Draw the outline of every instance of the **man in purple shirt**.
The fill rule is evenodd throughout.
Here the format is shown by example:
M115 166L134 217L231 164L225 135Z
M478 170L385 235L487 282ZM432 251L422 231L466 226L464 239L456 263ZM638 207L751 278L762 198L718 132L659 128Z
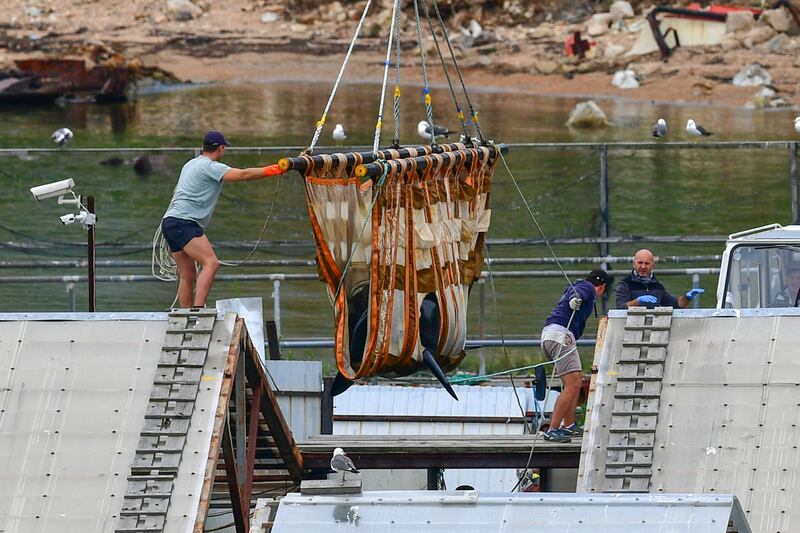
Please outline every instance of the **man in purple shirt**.
M603 270L593 270L585 279L569 285L546 320L541 336L541 348L544 355L554 362L556 374L561 378L563 387L554 407L549 430L543 434L546 440L557 442L569 442L573 436L582 436L582 428L575 423L575 416L582 378L580 358L577 349L576 342L583 334L587 320L593 311L596 300L606 292L609 284L609 275Z

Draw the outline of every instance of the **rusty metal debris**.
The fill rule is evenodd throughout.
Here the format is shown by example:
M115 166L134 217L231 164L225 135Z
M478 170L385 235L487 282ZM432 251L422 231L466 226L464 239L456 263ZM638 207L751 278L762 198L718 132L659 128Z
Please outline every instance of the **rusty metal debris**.
M21 59L15 61L15 68L0 72L0 102L43 102L52 101L60 97L90 96L99 102L126 100L129 85L141 68L141 63L137 60L129 61L123 55L100 43L91 43L83 46L72 54L62 57Z

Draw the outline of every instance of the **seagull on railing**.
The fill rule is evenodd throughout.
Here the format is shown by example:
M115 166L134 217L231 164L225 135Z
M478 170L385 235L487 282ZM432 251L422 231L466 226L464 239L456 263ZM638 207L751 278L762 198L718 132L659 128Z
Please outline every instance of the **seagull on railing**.
M430 140L431 138L431 130L430 126L428 122L423 120L418 123L418 133L423 139ZM448 136L454 132L445 127L438 126L434 126L433 131L436 137L450 137Z
M710 136L714 135L713 132L708 131L700 125L696 124L692 118L687 121L686 129L687 133L694 136Z
M800 116L799 116L794 119L794 128L796 132L800 134Z
M346 140L347 136L346 132L342 125L342 124L337 123L333 131L332 136L335 141L341 146L342 142Z
M57 130L53 133L51 137L52 141L59 145L59 146L64 147L73 137L73 133L70 129L65 127Z
M342 481L344 481L345 472L360 473L358 469L356 469L352 461L345 453L343 449L336 447L333 453L333 456L330 462L330 466L333 471L338 473L342 473Z
M665 120L660 118L657 122L652 131L652 137L659 138L664 137L667 133L667 125Z

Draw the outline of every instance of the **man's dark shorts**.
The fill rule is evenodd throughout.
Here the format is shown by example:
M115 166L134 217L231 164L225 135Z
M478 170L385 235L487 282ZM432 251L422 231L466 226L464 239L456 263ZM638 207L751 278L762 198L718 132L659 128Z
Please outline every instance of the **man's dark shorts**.
M193 221L171 217L167 217L162 220L162 234L171 252L174 253L181 251L189 241L196 237L200 237L204 235L204 231L199 224Z

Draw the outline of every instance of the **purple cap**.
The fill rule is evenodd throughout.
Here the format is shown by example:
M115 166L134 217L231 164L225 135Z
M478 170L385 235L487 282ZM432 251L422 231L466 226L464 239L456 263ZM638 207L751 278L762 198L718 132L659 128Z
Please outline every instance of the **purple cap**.
M222 145L230 147L232 145L226 140L224 136L220 131L213 130L208 132L203 139L203 144L206 145L217 146Z

